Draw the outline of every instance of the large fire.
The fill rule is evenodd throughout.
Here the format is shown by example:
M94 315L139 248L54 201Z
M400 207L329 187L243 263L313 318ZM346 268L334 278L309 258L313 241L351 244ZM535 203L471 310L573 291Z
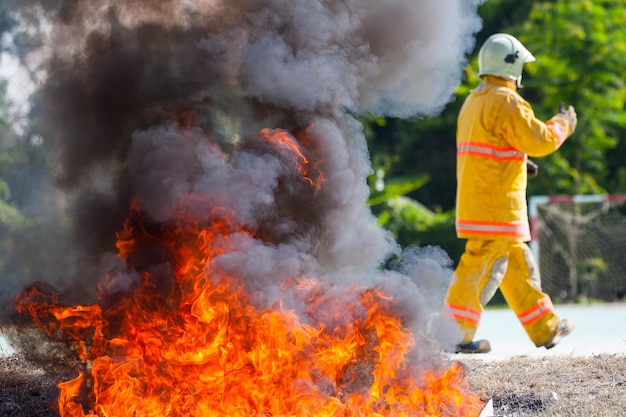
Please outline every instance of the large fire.
M75 379L59 383L58 411L62 417L269 416L478 416L484 402L470 390L460 365L440 359L440 367L415 360L416 341L413 334L394 313L394 300L381 289L339 284L303 275L276 279L306 305L305 311L296 311L279 302L260 308L242 278L213 267L212 261L257 237L238 221L236 213L215 207L208 219L200 221L181 208L175 224L154 224L147 220L139 201L134 201L124 225L117 235L118 256L125 260L127 271L113 271L100 281L97 304L61 306L57 294L45 294L33 286L17 298L17 309L30 315L36 324L52 337L70 339L86 366ZM279 152L291 156L304 182L314 189L324 186L324 177L316 165L287 131L264 129L260 136ZM168 269L157 274L137 260L146 247L159 249ZM130 289L110 295L114 280L131 270L140 278ZM341 320L347 313L356 320Z

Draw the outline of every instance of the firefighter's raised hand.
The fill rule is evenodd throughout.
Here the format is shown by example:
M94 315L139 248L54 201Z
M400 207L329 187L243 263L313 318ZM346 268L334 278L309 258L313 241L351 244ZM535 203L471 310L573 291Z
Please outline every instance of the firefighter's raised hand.
M570 124L572 128L572 132L574 132L577 124L577 115L574 106L570 105L566 110L564 103L560 103L559 107L559 111L558 114L565 118Z

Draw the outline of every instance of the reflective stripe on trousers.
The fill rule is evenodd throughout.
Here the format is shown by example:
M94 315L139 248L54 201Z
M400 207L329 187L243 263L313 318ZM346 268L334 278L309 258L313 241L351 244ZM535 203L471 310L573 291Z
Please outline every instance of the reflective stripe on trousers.
M491 240L469 239L446 295L444 303L444 314L455 319L463 334L463 343L473 340L485 306L499 287L508 304L520 321L531 340L538 346L546 342L554 333L559 323L559 317L554 313L550 297L541 291L540 279L536 263L531 251L525 243L507 240Z

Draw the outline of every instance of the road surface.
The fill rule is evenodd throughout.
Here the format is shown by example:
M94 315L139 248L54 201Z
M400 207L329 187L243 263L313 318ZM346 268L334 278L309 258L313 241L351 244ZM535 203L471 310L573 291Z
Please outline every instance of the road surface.
M527 336L511 309L486 309L476 335L476 339L487 339L491 342L492 352L485 354L475 354L470 356L478 358L483 357L488 360L497 359L505 359L522 356L590 356L606 354L619 354L626 355L626 303L591 305L555 305L556 312L563 318L568 318L574 322L575 328L571 334L561 339L560 343L552 349L536 348Z

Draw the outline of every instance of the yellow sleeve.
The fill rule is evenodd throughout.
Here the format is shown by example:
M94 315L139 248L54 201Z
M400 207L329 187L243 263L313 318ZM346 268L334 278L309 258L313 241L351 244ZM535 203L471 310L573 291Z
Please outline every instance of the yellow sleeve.
M545 123L536 117L530 105L520 96L516 94L511 96L500 115L497 133L503 137L505 141L518 150L532 157L539 157L547 155L557 150L572 132L572 128L569 122L562 116L556 115Z

